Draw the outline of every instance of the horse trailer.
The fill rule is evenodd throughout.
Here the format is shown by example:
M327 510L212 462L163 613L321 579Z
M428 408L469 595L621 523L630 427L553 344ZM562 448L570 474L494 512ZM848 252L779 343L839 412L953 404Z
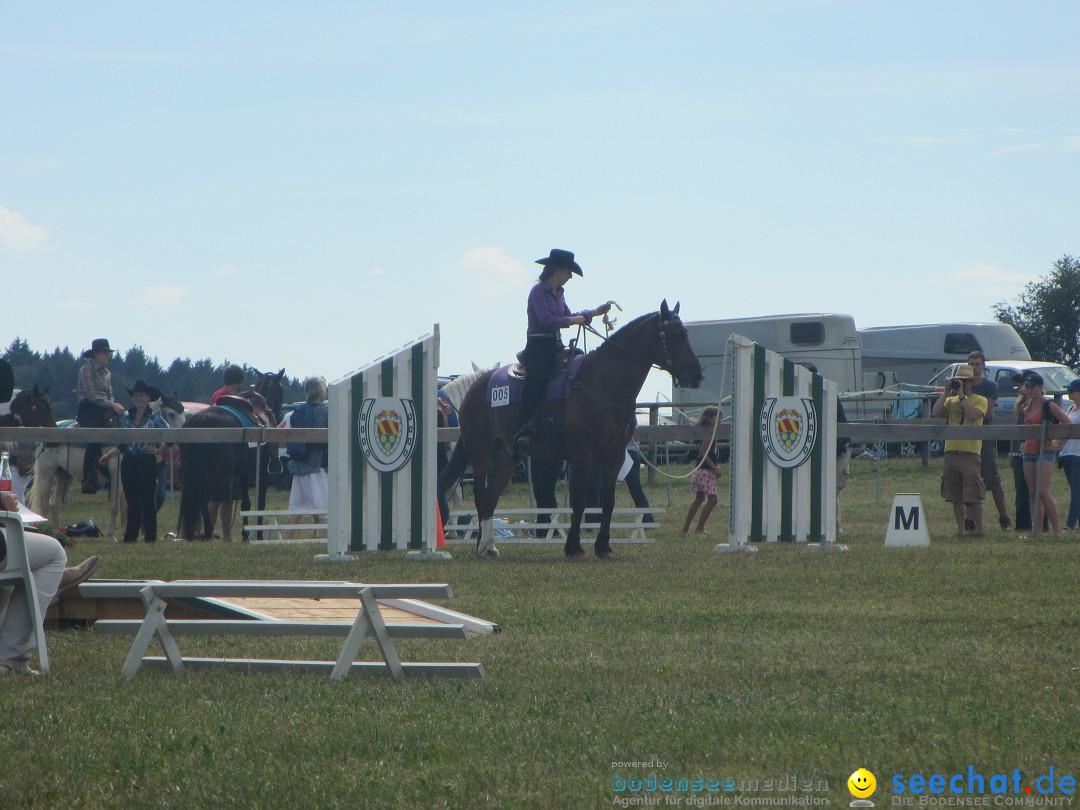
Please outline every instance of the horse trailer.
M863 371L893 373L901 383L925 384L935 375L952 363L964 362L971 351L982 350L987 360L1024 361L1032 359L1023 340L1011 325L1002 323L983 323L975 322L890 326L866 328L858 331Z
M844 314L808 313L733 319L685 322L691 345L698 356L706 375L699 390L673 389L673 404L715 402L730 395L732 368L732 352L728 340L733 334L741 335L795 362L812 362L823 376L836 382L840 392L859 391L863 385L862 365L858 333L853 316Z

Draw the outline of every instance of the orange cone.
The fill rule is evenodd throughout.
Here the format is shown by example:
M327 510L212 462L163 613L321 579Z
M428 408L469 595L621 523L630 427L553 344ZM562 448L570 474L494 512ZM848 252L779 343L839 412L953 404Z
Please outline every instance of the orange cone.
M441 514L441 509L437 501L436 505L437 521L437 528L436 545L437 549L442 549L446 546L445 535L443 525L443 518Z

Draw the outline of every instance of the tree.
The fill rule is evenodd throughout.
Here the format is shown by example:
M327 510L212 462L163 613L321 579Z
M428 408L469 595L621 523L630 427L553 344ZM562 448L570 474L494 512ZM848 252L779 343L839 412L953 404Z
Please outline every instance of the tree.
M1016 302L1000 302L993 306L995 317L1001 322L1012 325L1024 340L1033 358L1061 363L1073 369L1080 365L1080 261L1066 254L1055 263L1047 275L1026 285Z

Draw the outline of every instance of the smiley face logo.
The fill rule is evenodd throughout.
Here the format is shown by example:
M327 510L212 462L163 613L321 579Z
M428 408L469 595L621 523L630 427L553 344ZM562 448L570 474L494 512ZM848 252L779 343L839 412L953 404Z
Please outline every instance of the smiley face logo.
M847 782L849 791L856 798L863 799L873 794L876 788L876 779L873 773L864 768L860 768L851 774Z

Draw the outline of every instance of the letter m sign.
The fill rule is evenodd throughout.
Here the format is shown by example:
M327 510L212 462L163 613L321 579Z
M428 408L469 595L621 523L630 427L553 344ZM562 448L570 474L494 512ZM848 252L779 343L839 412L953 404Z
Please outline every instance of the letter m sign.
M919 527L919 506L914 506L906 513L902 505L896 505L894 508L894 529L899 530L901 529L918 531Z

